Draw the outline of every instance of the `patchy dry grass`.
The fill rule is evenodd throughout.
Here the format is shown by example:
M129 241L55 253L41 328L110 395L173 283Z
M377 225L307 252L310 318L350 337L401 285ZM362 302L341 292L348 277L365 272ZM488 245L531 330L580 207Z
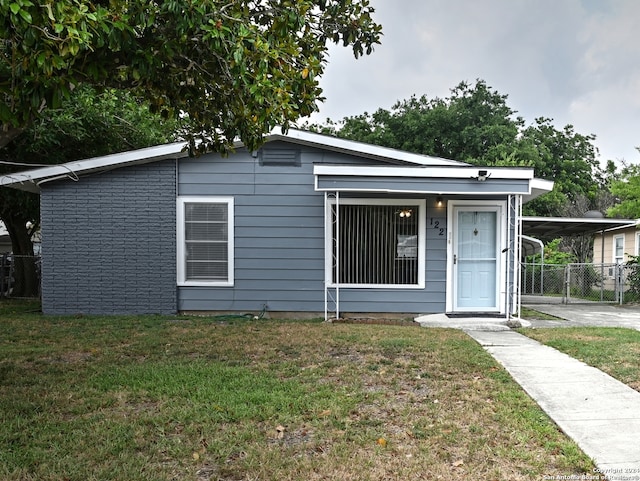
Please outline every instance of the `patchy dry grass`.
M382 479L521 480L592 472L593 464L556 427L481 347L461 332L396 326L207 319L203 318L127 317L56 318L15 312L0 304L0 478L7 480L166 480L221 481L303 479L378 480Z
M543 313L534 309L522 306L521 309L521 318L529 320L545 320L564 321L564 319L554 316L549 314Z
M519 331L528 336L563 352L605 372L636 390L640 391L640 332L636 330L620 328L600 328L596 327L584 328L545 329L523 329Z

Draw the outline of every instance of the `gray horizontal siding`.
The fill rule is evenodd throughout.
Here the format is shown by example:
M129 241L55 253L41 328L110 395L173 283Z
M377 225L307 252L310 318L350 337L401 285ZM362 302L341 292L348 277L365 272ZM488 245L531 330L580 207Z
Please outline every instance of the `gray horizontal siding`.
M225 160L215 156L206 156L199 159L186 159L179 164L178 191L180 195L230 195L234 197L234 209L235 279L233 287L179 287L178 292L180 310L260 311L265 303L273 310L310 311L323 310L324 248L324 195L313 190L312 166L304 154L300 156L300 166L262 165L246 151L241 151Z
M445 298L441 291L440 282L427 282L426 289L375 289L371 290L358 288L358 289L340 288L340 313L349 313L388 312L413 313L423 313L444 312L446 307ZM329 304L329 310L333 309L335 305Z
M324 269L324 259L320 257L316 259L311 258L307 255L300 258L296 258L292 256L277 258L261 258L253 256L242 257L241 252L236 251L235 269L249 269L266 271L289 270L305 271L308 270L320 270Z
M266 282L262 279L250 279L237 281L234 287L215 288L198 286L194 287L180 287L179 289L182 293L181 299L190 299L202 297L217 296L216 298L237 299L262 299L261 293L274 291L283 293L291 298L295 298L297 291L316 291L320 285L319 294L321 298L323 294L323 285L322 281L317 279L311 280L301 280L295 283L295 287L290 279L286 278L277 279L273 278Z
M272 256L276 256L276 249L286 249L290 248L297 249L302 249L307 252L306 256L311 256L315 258L310 249L308 243L312 240L318 247L316 248L321 248L318 239L309 239L309 238L302 240L298 237L294 238L278 237L279 236L269 237L264 235L260 235L261 240L257 242L254 237L236 237L235 242L235 248L243 248L254 249L258 250L262 249L266 257Z
M447 266L447 245L448 231L446 213L444 208L432 208L427 211L426 250L426 282L425 291L436 294L438 301L431 303L430 310L423 312L444 312L445 307Z
M178 287L178 310L234 311L259 312L266 303L271 311L324 312L324 193L314 191L313 163L332 163L370 165L372 161L305 148L300 152L300 166L263 166L246 151L240 151L227 159L211 155L195 159L184 159L179 162L178 195L234 196L235 224L235 279L233 287ZM443 312L445 298L446 236L428 241L426 289L341 289L348 306L359 312L381 311L392 312ZM284 143L273 143L276 149L300 147Z
M43 312L50 314L175 313L177 308L176 278L175 207L175 161L164 161L141 166L124 168L98 175L83 177L77 182L67 181L43 184L41 198L42 242L43 256L42 270Z
M319 249L311 250L299 247L299 241L296 239L292 239L291 242L295 246L286 248L276 247L267 248L239 247L236 242L235 254L236 258L236 266L239 262L250 261L255 264L254 259L259 259L261 265L267 265L271 264L280 265L282 259L300 260L304 261L317 259L318 260L323 260L323 254Z
M248 226L236 227L235 232L236 238L248 237L252 239L256 236L263 238L276 238L297 239L301 242L306 242L309 240L316 240L322 237L324 232L323 227L314 227L306 225L290 225L292 226L277 225L265 226L260 225L252 227ZM256 241L256 246L260 245L260 241ZM257 221L258 225L262 222Z

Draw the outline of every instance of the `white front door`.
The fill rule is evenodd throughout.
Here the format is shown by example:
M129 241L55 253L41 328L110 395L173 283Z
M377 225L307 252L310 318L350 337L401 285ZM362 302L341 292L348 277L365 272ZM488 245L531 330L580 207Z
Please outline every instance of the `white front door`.
M453 219L454 223L453 234L453 311L499 311L500 249L500 206L454 206L453 211Z

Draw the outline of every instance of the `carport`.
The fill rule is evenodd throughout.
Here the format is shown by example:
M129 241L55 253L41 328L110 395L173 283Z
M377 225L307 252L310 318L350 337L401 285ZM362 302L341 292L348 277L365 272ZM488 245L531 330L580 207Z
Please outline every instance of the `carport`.
M566 265L544 265L544 253L539 264L526 264L523 259L521 267L521 302L525 304L532 301L549 304L587 302L623 302L625 272L623 266L587 263L577 263ZM543 251L542 243L561 237L591 237L598 234L603 235L608 229L633 226L637 221L626 219L608 219L600 217L569 218L565 217L543 217L523 216L522 221L522 252L524 257Z

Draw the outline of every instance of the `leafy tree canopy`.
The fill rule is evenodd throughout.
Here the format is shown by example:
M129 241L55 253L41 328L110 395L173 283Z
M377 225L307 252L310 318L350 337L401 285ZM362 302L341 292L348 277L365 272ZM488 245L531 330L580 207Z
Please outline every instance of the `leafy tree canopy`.
M98 95L93 88L83 86L75 89L67 100L63 101L59 109L46 109L22 134L0 150L0 174L23 170L28 166L54 164L160 144L172 140L176 129L175 122L150 113L148 108L127 92L108 89ZM34 254L30 236L39 226L39 200L37 195L3 187L0 191L0 217L10 234L13 253L18 256L29 256ZM17 267L14 295L34 295L38 292L33 264L23 263Z
M526 166L534 168L536 176L556 181L554 191L525 205L527 215L558 215L579 196L586 197L593 203L605 181L597 156L597 150L593 144L594 136L577 134L569 124L560 130L553 126L550 118L538 118L530 127L507 105L507 96L498 93L480 79L473 85L463 82L451 90L451 95L446 98L413 97L395 104L391 110L380 109L375 112L345 118L338 122L328 120L326 124L307 126L314 130L346 138L428 155L464 161L475 165L500 166Z
M200 139L199 149L225 151L238 136L251 149L262 141L262 135L278 125L288 127L290 123L313 112L322 94L317 82L325 66L328 42L336 42L351 47L356 57L370 52L381 36L381 28L371 17L373 9L367 0L172 0L157 2L142 0L100 0L93 2L74 0L0 0L0 139L0 147L6 145L47 109L58 108L77 86L85 84L129 90L137 97L149 102L153 111L174 119L188 119L191 147Z
M512 143L518 133L518 129L523 123L522 119L513 117L516 113L506 105L506 97L494 91L483 81L479 80L472 86L463 82L451 90L451 97L430 99L425 95L398 102L389 110L379 109L373 114L365 113L357 116L344 118L341 122L328 121L326 126L311 126L316 130L346 138L422 154L476 163L482 163L502 156L501 146Z
M607 210L608 217L634 219L640 218L640 165L634 164L623 166L618 178L611 181L610 188L611 194L619 201L616 205Z

